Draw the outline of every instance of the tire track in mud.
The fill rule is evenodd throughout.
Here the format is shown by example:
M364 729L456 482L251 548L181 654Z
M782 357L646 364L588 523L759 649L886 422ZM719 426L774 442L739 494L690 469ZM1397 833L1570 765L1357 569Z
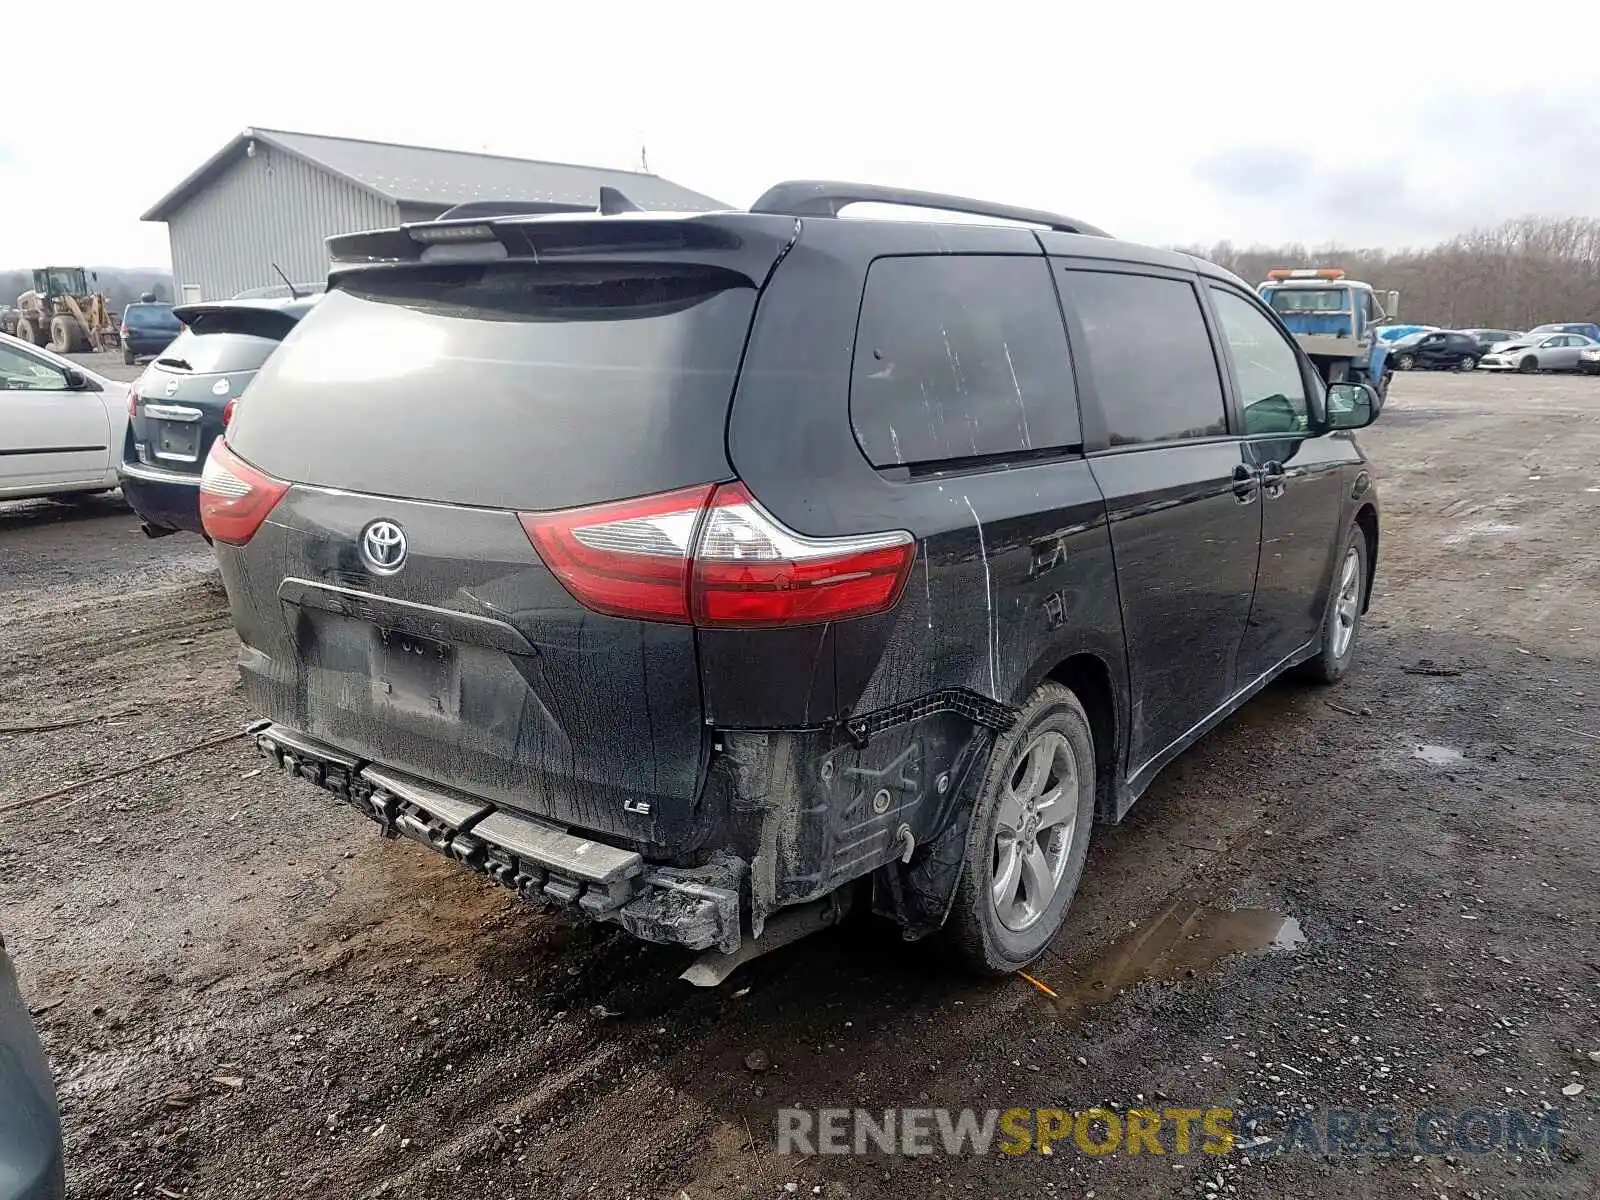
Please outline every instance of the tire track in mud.
M109 637L103 628L42 641L31 631L37 627L30 622L16 622L17 631L9 629L10 622L0 623L0 681L36 669L54 659L70 658L76 667L125 656L137 659L140 652L179 636L195 636L231 628L231 615L225 607L213 607L150 623L137 623L137 614L131 614L124 630ZM121 624L116 613L94 612L94 617L114 626ZM175 591L156 594L163 596L183 594ZM86 621L90 618L79 615L78 619Z

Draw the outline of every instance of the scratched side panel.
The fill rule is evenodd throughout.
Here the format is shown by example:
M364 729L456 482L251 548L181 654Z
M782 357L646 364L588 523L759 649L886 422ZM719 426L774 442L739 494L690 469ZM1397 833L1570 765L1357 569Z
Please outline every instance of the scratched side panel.
M754 318L728 428L729 461L760 502L789 527L806 535L827 536L905 529L921 540L959 530L953 544L933 546L934 560L918 563L898 613L798 631L724 631L699 635L707 721L721 728L819 727L846 713L863 711L863 696L904 613L924 611L911 625L925 627L927 590L934 588L942 606L976 607L978 626L984 627L984 557L977 552L977 524L956 482L890 480L866 460L852 430L850 408L852 360L865 279L872 261L883 256L981 254L1043 261L1038 243L1027 230L952 224L941 227L873 221L809 220L763 293ZM902 699L935 686L965 686L979 678L987 696L990 655L983 642L951 628L923 650L939 666L929 672L920 663L902 688L878 686L875 696ZM1002 501L999 510L1023 511L1022 489L1016 501ZM983 513L982 484L973 484L973 504Z
M1104 502L1086 461L1075 459L1001 471L966 475L908 485L924 492L922 502L931 512L922 552L878 664L852 706L863 713L942 688L964 687L1005 704L1018 704L1051 666L1078 651L1096 652L1109 664L1122 660L1121 628Z

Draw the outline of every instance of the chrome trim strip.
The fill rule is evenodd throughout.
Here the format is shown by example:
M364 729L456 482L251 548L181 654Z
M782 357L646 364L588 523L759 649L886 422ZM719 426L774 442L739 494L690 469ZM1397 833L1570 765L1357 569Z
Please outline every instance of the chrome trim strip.
M157 419L191 423L200 421L204 414L200 409L182 405L169 405L158 403L146 402L141 404L141 411L144 416Z
M118 468L119 475L149 482L180 484L198 487L202 477L196 473L173 471L143 464L123 462Z

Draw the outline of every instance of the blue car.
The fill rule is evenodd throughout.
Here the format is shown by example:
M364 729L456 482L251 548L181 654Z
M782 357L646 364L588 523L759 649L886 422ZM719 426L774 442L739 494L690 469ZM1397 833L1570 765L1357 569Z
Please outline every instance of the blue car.
M182 326L171 305L152 301L142 301L128 304L123 312L120 331L124 363L130 365L158 354L182 332Z
M129 425L118 475L123 496L141 519L145 534L154 538L185 530L204 535L199 513L199 482L212 442L223 432L242 393L267 359L319 297L305 295L297 298L232 300L183 305L174 310L185 329L143 373L129 397Z
M0 1200L64 1200L65 1190L61 1125L49 1069L39 1038L24 1003L4 943L0 938Z

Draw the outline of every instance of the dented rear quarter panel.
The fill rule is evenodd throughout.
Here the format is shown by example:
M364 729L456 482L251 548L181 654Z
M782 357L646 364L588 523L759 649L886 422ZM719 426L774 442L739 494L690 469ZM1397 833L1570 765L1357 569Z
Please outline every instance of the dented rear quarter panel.
M896 857L908 845L964 835L963 785L983 758L997 725L972 718L964 695L1008 715L1059 665L1078 654L1096 658L1111 681L1117 711L1126 709L1125 655L1105 503L1086 460L1077 452L1015 466L912 477L873 468L857 443L850 419L851 364L866 272L873 258L894 254L999 253L1044 259L1038 239L1022 229L830 221L816 234L804 228L758 307L729 425L729 460L756 497L785 524L807 535L824 536L906 529L919 540L919 552L898 607L885 615L784 633L725 631L700 635L707 719L722 730L793 730L759 737L723 735L742 772L741 792L774 805L772 775L781 775L800 798L768 831L752 876L758 893L770 886L778 903L807 899ZM849 728L924 700L955 696L956 704L876 730L863 746L847 737Z
M920 551L901 602L892 614L817 629L796 641L817 659L789 701L774 696L759 725L816 725L844 713L868 713L943 688L965 688L1006 705L1018 704L1055 664L1077 652L1104 656L1116 680L1123 651L1104 501L1081 453L1010 467L897 480L871 467L854 438L849 412L851 362L866 270L873 259L887 255L973 253L1044 257L1038 241L1028 230L997 227L828 221L820 235L807 227L778 269L758 308L728 428L730 462L758 499L792 529L822 537L905 528L919 539ZM794 648L735 631L701 643L725 642L706 660L708 720L741 724L744 713L719 703L723 684L713 673L718 662L756 661L769 651L787 661Z

